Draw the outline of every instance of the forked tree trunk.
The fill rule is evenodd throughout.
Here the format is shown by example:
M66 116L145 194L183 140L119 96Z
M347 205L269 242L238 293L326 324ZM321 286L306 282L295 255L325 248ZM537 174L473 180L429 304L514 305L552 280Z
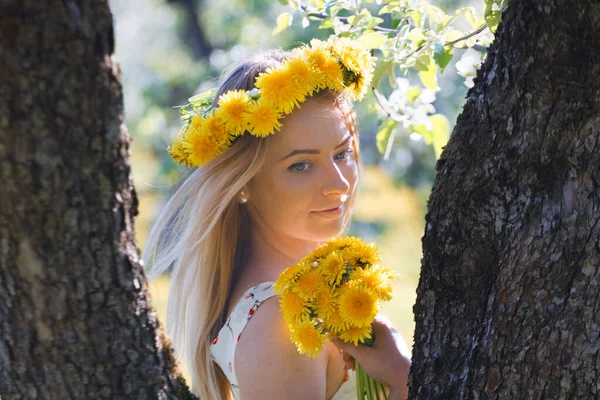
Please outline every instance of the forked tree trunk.
M600 64L600 2L588 0L511 0L490 52L444 152L437 165L437 175L430 201L423 241L424 255L415 311L416 327L410 399L596 399L600 397Z
M4 399L125 399L186 398L189 392L176 373L172 353L153 312L149 307L147 286L134 241L134 218L137 213L137 197L131 180L129 163L130 137L123 123L123 105L118 66L113 58L114 44L112 18L107 1L91 0L42 1L38 0L0 0L0 396Z

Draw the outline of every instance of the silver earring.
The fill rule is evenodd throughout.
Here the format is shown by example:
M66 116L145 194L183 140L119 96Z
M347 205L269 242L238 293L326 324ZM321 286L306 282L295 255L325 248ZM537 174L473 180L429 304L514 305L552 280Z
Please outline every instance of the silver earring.
M248 199L246 196L245 192L243 190L241 191L240 192L240 198L239 202L243 204L247 203Z

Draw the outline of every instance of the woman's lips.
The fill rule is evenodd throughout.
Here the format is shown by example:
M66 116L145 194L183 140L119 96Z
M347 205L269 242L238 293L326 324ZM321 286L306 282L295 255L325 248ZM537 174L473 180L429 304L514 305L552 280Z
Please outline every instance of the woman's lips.
M340 206L330 209L319 211L313 211L313 213L322 217L329 218L337 218L341 216L343 212L343 205L340 205Z

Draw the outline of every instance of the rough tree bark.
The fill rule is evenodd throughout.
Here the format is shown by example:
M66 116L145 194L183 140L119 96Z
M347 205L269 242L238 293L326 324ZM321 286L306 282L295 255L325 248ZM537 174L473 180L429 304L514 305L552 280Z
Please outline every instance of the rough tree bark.
M467 99L452 136L436 167L437 175L430 201L423 244L424 254L415 310L416 324L410 399L596 399L600 397L600 224L600 3L590 0L511 0L490 52Z
M189 398L188 390L176 370L171 348L149 305L147 286L134 241L134 220L137 213L137 197L130 178L129 149L131 139L123 123L123 107L118 67L113 57L114 44L112 18L107 1L87 0L44 1L34 0L0 0L0 396L4 399L120 399Z

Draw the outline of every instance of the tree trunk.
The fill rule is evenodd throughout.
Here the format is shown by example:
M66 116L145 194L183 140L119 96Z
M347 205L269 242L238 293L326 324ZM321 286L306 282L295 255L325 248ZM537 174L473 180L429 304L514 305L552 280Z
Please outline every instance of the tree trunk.
M430 201L423 244L424 255L415 311L416 325L410 399L596 399L600 397L600 191L600 3L590 0L511 0L496 35L496 40L479 74L450 140L436 167L437 175Z
M131 139L123 123L123 108L118 66L113 57L114 41L111 15L107 1L77 0L51 1L27 0L0 0L0 379L1 399L124 399L185 398L190 396L176 368L171 348L150 305L147 286L134 241L134 220L137 213L137 199L130 175L129 155Z

